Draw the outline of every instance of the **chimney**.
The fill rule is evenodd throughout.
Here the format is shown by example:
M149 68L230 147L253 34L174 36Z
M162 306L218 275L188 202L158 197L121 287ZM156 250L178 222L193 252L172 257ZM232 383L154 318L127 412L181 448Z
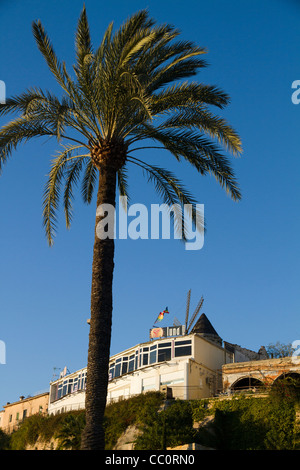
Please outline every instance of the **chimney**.
M20 396L20 401L22 401L25 397L24 396Z

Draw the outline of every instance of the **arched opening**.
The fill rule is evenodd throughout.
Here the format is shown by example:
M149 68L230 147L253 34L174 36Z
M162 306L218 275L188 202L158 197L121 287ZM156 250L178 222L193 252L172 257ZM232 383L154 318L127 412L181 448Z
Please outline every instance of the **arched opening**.
M244 391L246 390L257 391L257 389L261 389L264 385L262 381L256 378L249 376L242 378L238 380L233 384L231 385L230 390L233 391Z
M275 393L283 398L290 398L300 400L300 373L294 372L288 372L281 375L275 379L272 385L271 389L272 393Z

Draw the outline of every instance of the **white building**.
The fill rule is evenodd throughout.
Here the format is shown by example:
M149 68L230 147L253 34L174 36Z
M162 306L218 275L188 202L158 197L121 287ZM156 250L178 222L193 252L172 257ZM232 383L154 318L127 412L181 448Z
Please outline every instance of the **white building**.
M222 391L222 366L228 363L252 360L262 358L261 354L250 351L228 343L224 343L212 326L206 316L202 314L190 334L185 335L182 326L165 328L158 328L151 331L152 340L139 344L111 357L109 368L109 380L107 402L130 397L151 390L159 391L168 387L168 391L174 398L187 399L197 399L211 397ZM49 414L79 409L83 409L85 405L85 391L86 367L52 382L50 386L49 402L48 409ZM247 352L251 353L248 357Z

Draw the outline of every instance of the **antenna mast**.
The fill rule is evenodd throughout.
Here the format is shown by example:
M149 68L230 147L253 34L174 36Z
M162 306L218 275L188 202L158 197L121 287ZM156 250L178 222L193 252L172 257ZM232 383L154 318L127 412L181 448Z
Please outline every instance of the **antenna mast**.
M185 327L185 331L187 331L187 327L189 314L190 303L191 289L188 291L187 298L186 310Z

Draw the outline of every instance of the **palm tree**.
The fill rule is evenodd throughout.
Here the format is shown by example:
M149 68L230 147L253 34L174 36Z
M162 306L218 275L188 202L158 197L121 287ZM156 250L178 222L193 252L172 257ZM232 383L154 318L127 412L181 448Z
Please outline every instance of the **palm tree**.
M33 33L39 49L52 73L62 89L62 96L58 97L39 88L30 88L20 95L9 99L1 107L1 115L17 112L17 117L1 128L0 135L0 169L20 143L36 137L53 137L62 147L52 162L43 198L43 220L48 241L51 246L56 232L57 212L62 197L67 228L71 223L74 190L82 174L81 186L83 201L91 204L93 193L97 191L97 207L107 203L115 207L117 188L120 195L128 197L127 184L127 170L132 163L140 168L167 204L191 205L192 210L190 215L201 231L204 223L197 218L194 199L174 174L167 169L148 163L134 153L146 147L165 150L178 161L186 161L202 175L212 174L234 201L242 197L225 151L234 156L241 154L241 142L237 134L226 121L209 110L210 105L222 109L229 103L229 96L217 87L200 84L190 78L206 65L202 55L207 51L191 42L179 40L179 31L168 24L158 26L145 9L132 15L115 33L110 23L98 48L93 49L85 7L78 20L75 39L76 59L72 77L67 70L66 64L58 60L50 40L40 21L33 22ZM82 449L100 449L104 448L103 416L106 403L112 315L112 288L114 264L114 241L112 237L98 237L95 229L92 272L91 309L86 388L86 425L82 440ZM96 211L95 228L105 215ZM185 235L183 220L183 240Z

